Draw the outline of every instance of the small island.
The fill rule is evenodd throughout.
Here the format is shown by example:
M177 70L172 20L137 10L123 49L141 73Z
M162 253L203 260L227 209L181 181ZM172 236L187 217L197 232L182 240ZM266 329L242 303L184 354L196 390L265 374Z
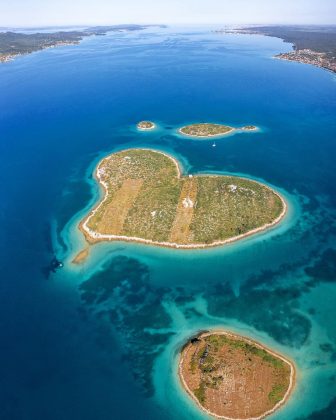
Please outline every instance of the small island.
M191 339L182 349L179 366L179 375L184 388L202 410L215 417L229 420L238 419L261 419L271 414L287 401L294 386L295 380L295 367L289 360L256 342L241 336L225 331L205 332Z
M257 127L252 125L248 125L240 128L236 128L229 126L221 124L205 123L197 123L189 125L183 127L178 130L180 134L187 136L201 138L205 138L220 137L234 132L241 131L253 131L257 130Z
M248 125L243 127L242 126L241 130L246 131L254 131L258 129L259 128L253 125Z
M153 122L149 121L141 121L137 124L137 128L140 130L153 130L155 128L155 124Z
M87 241L91 244L100 241L131 241L182 249L218 246L238 240L272 227L281 221L286 211L286 204L280 194L263 184L252 180L235 176L213 175L182 175L178 162L168 154L148 149L129 149L108 155L98 165L95 176L105 192L101 201L85 218L79 226ZM86 254L82 253L75 261L81 261Z

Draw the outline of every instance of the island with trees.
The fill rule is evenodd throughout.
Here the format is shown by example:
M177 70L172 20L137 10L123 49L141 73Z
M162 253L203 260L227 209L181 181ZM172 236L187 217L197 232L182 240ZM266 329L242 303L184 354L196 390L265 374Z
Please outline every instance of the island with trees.
M261 419L273 413L287 401L295 384L295 368L292 362L279 354L252 340L226 331L215 331L211 332L204 332L188 341L181 351L179 366L179 374L182 386L201 409L209 415L227 420L240 419Z
M94 209L80 222L80 228L89 243L101 241L131 241L176 248L199 248L226 244L272 227L284 217L286 210L286 203L279 193L267 186L256 181L235 176L213 175L183 175L176 159L164 153L148 149L129 149L114 153L101 160L94 175L104 191L104 196Z
M149 121L141 121L137 124L137 128L140 130L153 130L155 128L155 124L153 122Z
M234 132L241 131L253 131L257 130L257 127L252 125L248 125L240 128L236 128L229 126L221 124L211 123L195 123L182 127L178 130L180 134L187 136L200 138L204 138L221 137Z
M248 125L243 127L239 130L248 131L255 131L259 128L253 125Z

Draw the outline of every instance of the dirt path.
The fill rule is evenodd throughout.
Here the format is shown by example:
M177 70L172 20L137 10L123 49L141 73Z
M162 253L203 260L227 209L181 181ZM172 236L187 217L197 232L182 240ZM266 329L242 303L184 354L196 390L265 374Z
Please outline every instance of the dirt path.
M176 215L171 231L169 241L173 243L188 243L189 236L190 230L190 225L193 217L194 211L194 207L196 202L197 196L197 180L194 178L187 178L184 182L179 199Z

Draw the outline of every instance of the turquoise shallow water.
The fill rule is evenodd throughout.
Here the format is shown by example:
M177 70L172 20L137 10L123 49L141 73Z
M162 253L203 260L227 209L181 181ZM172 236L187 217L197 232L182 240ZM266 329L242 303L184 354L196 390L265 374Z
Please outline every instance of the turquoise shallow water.
M0 245L1 281L0 285L1 357L1 419L177 419L204 418L181 388L176 374L179 350L187 338L202 329L223 327L261 341L291 358L298 365L297 387L289 403L271 418L278 419L336 419L336 330L334 301L336 297L335 185L336 83L332 74L316 68L272 59L272 54L291 48L280 40L257 36L219 35L204 27L149 29L133 34L122 33L87 39L79 45L43 51L0 66L0 161L0 174L3 196L0 205L1 238ZM92 177L93 169L101 157L113 151L129 147L151 147L170 153L179 160L185 173L232 173L265 182L283 193L290 206L285 221L273 230L224 247L199 251L180 251L126 243L102 243L93 247L88 262L77 268L70 261L85 242L76 225L100 195ZM194 121L222 122L234 126L254 124L262 128L258 133L238 133L213 142L186 139L176 134L176 128ZM133 125L142 118L158 122L158 128L152 132L138 132ZM50 273L50 262L55 255L64 262L64 268Z

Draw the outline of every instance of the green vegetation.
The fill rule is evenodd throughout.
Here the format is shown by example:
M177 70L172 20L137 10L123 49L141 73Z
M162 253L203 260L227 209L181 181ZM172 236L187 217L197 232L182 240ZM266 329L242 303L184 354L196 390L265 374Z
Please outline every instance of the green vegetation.
M194 374L195 373L198 366L198 360L196 356L196 354L192 359L190 365L191 372Z
M325 53L331 58L335 60L336 52L336 29L335 25L311 26L306 25L302 26L297 25L293 26L285 25L279 26L263 26L247 28L243 29L246 31L263 34L268 36L281 38L286 42L295 44L295 50L301 50L308 49L316 51L316 52Z
M131 31L144 29L148 26L136 25L114 25L112 26L102 26L90 27L81 31L61 31L49 33L37 33L29 34L14 32L0 32L0 61L7 61L18 55L27 54L47 48L55 46L70 44L77 44L85 37L93 35L105 35L107 32L124 30Z
M286 42L293 44L293 51L276 55L276 57L287 60L308 64L327 69L335 73L336 71L336 29L335 25L311 26L307 25L303 26L296 25L294 26L283 25L279 26L267 26L253 27L235 30L233 32L252 34L262 34L268 36L281 38Z
M268 395L268 397L271 403L275 404L282 400L283 396L285 392L284 386L281 384L275 384L274 386L273 384L272 390Z
M292 364L266 348L243 337L228 333L212 332L214 333L202 333L196 338L191 339L189 343L183 347L179 371L187 390L207 411L222 418L246 418L247 412L250 418L262 418L273 411L278 403L283 403L287 397L287 392L293 383L294 371Z
M213 356L209 355L208 355L201 361L200 366L200 368L202 372L212 372L216 370L215 359Z
M283 209L283 205L279 197L264 186L246 179L234 177L207 177L203 176L198 178L197 210L194 215L191 225L191 229L194 233L194 241L209 244L216 238L225 239L243 234L267 223L271 223L280 214Z
M233 339L226 335L212 335L205 338L205 341L210 344L211 350L216 352L225 344L226 344L235 349L241 349L247 352L257 356L261 358L265 362L271 364L275 368L279 369L284 367L284 362L279 358L274 356L265 350L257 346L246 341L241 340Z
M221 384L222 384L224 379L222 375L217 375L219 376L213 376L212 375L211 380L207 385L207 386L213 389L218 389Z
M176 164L172 159L161 153L150 150L132 149L110 155L99 164L97 171L99 178L108 188L107 198L88 219L87 226L91 231L106 235L121 235L168 243L204 245L211 244L216 241L224 241L273 222L283 212L283 204L280 197L268 187L251 180L230 176L209 176L179 177Z
M233 132L234 128L224 125L220 124L204 123L200 123L198 124L194 124L183 127L180 130L181 133L189 136L202 137L208 137L224 135Z
M242 130L248 131L252 131L257 129L257 127L253 125L249 125L242 127Z
M202 405L205 403L206 399L206 394L205 396L206 388L206 383L203 381L202 380L199 386L199 387L194 390L194 394L195 396Z

